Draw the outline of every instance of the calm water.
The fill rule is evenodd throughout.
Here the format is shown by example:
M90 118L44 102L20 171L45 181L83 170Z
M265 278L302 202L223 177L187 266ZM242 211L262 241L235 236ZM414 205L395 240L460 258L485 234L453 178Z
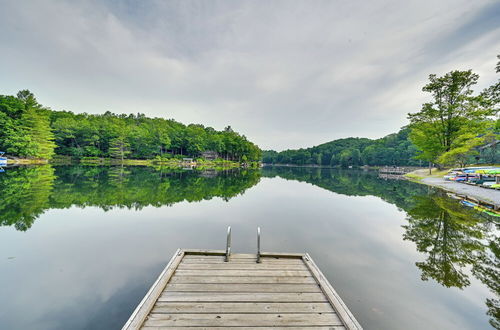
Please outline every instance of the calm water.
M260 171L201 172L191 171L172 171L140 167L41 167L11 168L0 176L0 329L120 329L177 248L224 249L226 225L233 227L233 247L236 252L255 252L256 226L262 226L263 251L309 252L365 329L490 329L499 323L499 267L500 243L497 220L464 207L440 192L411 182L379 179L376 173L367 172L288 168L266 168Z

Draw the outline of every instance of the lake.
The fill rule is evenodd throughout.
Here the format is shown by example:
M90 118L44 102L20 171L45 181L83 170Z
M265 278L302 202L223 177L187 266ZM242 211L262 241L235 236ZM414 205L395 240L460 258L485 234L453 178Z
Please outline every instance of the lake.
M8 168L0 177L0 329L119 329L126 321L177 248L224 249L227 225L233 226L233 252L254 253L256 249L256 227L262 227L262 250L272 252L309 252L313 258L365 329L489 329L500 324L499 279L500 236L498 219L465 207L441 191L403 180L384 180L376 172L306 168L268 167L258 170L207 171L171 170L149 167L47 166Z

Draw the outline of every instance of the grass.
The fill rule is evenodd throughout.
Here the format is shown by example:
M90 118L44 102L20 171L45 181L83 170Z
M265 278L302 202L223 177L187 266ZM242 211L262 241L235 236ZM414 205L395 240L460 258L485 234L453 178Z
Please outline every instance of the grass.
M412 181L419 181L423 179L424 179L424 177L416 174L417 173L411 172L406 174L405 173L405 177L409 178Z
M9 158L7 161L7 164L10 165L14 164L23 165L30 165L35 164L33 165L47 164L48 162L47 160L43 159L13 159Z
M417 181L417 182L429 177L441 177L448 173L449 169L445 169L439 170L435 168L433 168L430 175L428 169L420 169L406 174L404 175L412 181Z

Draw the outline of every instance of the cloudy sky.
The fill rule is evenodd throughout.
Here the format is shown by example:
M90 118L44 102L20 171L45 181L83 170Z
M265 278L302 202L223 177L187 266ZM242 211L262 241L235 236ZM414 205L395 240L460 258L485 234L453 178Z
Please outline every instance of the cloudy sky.
M272 148L278 150L316 145L337 138L352 136L377 138L396 131L407 123L405 114L418 110L427 97L421 89L430 73L442 74L453 69L472 69L481 75L479 89L498 79L493 70L500 50L500 2L495 0L413 1L386 0L370 1L347 0L261 1L187 1L73 1L36 1L0 0L0 94L14 94L21 89L31 89L41 103L52 108L78 112L101 113L107 110L120 113L141 113L175 119L185 123L199 123L219 129L229 125L265 149Z

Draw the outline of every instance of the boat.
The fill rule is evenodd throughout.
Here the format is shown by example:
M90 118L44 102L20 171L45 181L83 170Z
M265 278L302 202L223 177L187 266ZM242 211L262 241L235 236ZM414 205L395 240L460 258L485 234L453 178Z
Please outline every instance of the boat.
M462 200L463 198L453 193L447 193L447 196L454 199L458 200Z
M7 165L7 158L5 157L3 157L5 153L6 152L0 151L0 165Z
M477 206L478 206L478 204L465 200L463 200L461 201L462 205L473 208Z
M498 217L500 217L500 214L487 209L485 209L481 211L491 216Z

